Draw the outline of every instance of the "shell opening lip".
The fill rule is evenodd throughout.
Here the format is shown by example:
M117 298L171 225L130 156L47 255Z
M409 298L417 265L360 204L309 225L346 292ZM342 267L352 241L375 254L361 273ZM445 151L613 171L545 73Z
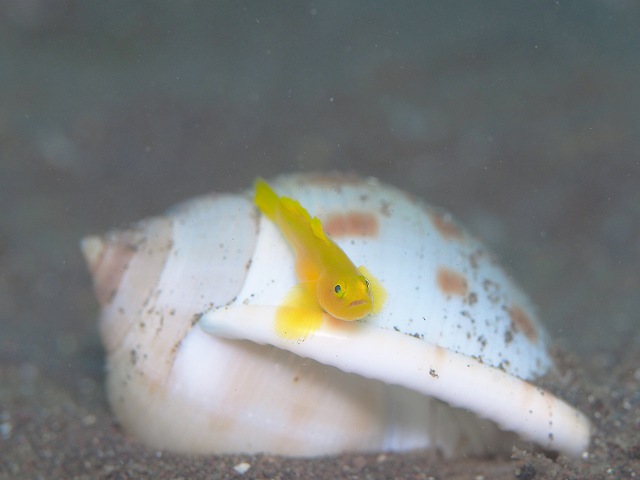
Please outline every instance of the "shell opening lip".
M206 312L198 322L205 332L226 338L249 340L259 344L268 344L340 369L345 372L408 388L429 397L435 397L453 406L473 411L480 417L491 420L507 431L514 431L525 439L533 441L543 447L577 457L588 448L591 432L591 422L581 413L560 399L526 381L464 355L402 333L382 329L364 324L352 327L341 325L338 330L329 323L324 323L316 333L302 342L293 342L275 335L267 319L275 319L277 309L267 306L244 305L227 307ZM382 345L398 354L382 359L371 345ZM430 373L431 369L439 372L435 378Z

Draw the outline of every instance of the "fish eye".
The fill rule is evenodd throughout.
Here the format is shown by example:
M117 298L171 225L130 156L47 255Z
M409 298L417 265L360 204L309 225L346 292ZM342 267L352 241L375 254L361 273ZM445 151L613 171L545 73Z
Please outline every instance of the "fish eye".
M366 277L364 280L365 282L365 286L366 284L367 289L370 289L370 283Z
M341 285L342 284L336 284L334 287L334 291L336 295L340 298L344 295L344 290Z

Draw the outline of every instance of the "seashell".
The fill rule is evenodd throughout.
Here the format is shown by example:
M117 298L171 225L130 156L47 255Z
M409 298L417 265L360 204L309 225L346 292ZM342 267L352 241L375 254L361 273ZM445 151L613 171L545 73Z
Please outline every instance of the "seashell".
M213 194L186 201L164 215L144 220L127 229L83 239L82 246L101 306L100 329L107 356L107 394L113 412L125 431L153 447L192 453L267 453L310 457L352 451L435 449L450 457L509 452L517 435L544 448L577 456L589 446L590 423L580 412L530 382L554 370L547 348L548 337L529 300L500 267L490 253L447 215L403 192L374 180L339 175L284 175L271 182L277 193L295 198L321 220L326 230L357 265L364 264L383 284L389 296L381 312L354 323L325 318L321 330L303 341L286 340L273 333L275 309L296 281L292 251L275 226L256 211L251 194Z

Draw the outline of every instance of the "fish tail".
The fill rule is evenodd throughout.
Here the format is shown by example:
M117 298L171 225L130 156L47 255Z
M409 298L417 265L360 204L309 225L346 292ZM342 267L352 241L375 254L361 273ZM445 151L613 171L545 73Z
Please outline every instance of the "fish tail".
M274 220L278 206L280 202L280 198L266 182L263 178L257 178L255 182L255 189L254 202L261 212L270 219Z

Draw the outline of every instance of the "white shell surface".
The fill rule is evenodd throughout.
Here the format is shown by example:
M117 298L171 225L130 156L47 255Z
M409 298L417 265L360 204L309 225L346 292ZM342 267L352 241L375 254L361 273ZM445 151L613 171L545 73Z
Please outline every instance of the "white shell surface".
M460 352L524 379L530 379L545 373L552 366L546 347L546 335L528 299L497 264L492 256L481 244L455 225L449 216L396 189L382 185L374 179L331 186L322 182L305 182L304 177L282 177L272 184L279 194L295 198L313 215L318 217L332 237L357 265L363 265L382 282L389 295L382 312L366 319L366 323L410 334L453 351ZM260 234L244 287L234 304L278 305L295 282L293 253L273 223L261 216L259 228Z
M231 340L207 334L195 324L201 313L231 311L236 307L275 308L296 280L293 271L293 254L277 229L254 209L250 191L243 195L211 195L185 202L164 216L146 220L127 230L84 239L83 247L102 307L101 330L107 354L107 387L110 404L121 425L129 432L152 446L195 453L266 452L294 455L319 455L349 451L401 450L435 447L450 456L508 451L513 438L492 423L411 388L394 384L370 371L358 376L285 350L245 340ZM330 176L294 175L281 177L272 183L277 192L295 198L319 219L356 264L364 264L383 284L390 295L382 312L352 326L412 335L429 344L470 357L480 364L496 367L505 376L530 380L549 371L551 361L546 350L546 335L525 295L517 288L480 244L463 232L450 218L400 191L371 180ZM385 350L384 342L377 341L367 347L383 356L394 354Z

